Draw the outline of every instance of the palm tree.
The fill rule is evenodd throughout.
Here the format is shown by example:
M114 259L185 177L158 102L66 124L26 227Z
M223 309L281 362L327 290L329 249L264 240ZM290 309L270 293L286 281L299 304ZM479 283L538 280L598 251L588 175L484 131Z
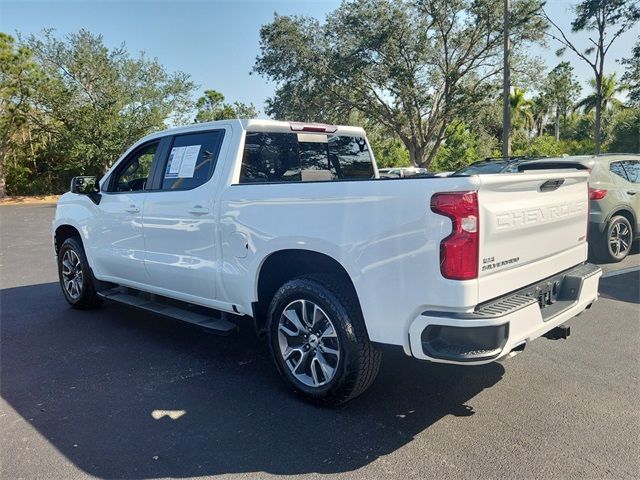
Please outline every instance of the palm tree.
M626 90L625 85L616 86L616 74L612 73L611 75L604 75L602 81L602 111L622 109L624 103L615 97L616 94ZM588 84L592 87L593 92L578 102L575 106L574 110L583 109L584 113L587 114L594 110L597 102L596 83L596 79L590 79Z
M513 92L510 96L511 117L512 125L516 127L522 127L528 130L532 130L535 124L533 113L534 102L525 97L525 91L515 86Z

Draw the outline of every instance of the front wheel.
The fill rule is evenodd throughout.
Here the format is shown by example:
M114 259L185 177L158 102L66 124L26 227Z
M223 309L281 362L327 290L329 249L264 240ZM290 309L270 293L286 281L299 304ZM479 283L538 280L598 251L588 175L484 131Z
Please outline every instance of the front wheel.
M86 258L82 245L78 239L71 237L64 241L58 252L58 271L60 284L65 298L70 305L74 308L82 309L94 307L102 303L96 292L93 276Z
M336 405L352 399L364 392L375 381L381 361L381 353L370 343L355 295L348 293L350 289L340 278L327 275L310 275L286 282L276 293L269 308L268 321L269 346L274 361L280 373L289 385L306 400L320 405Z

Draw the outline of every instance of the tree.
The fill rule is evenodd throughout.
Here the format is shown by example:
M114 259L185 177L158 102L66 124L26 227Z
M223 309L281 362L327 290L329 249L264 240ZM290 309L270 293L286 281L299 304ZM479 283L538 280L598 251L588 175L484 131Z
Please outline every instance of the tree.
M575 18L570 25L573 33L586 31L595 33L595 38L589 37L591 44L588 48L583 50L577 47L575 43L569 39L562 29L542 9L542 14L555 29L558 34L548 33L551 37L560 43L563 47L557 52L560 56L567 49L571 50L592 68L595 78L595 112L594 133L595 153L599 154L601 149L603 86L605 58L611 46L620 35L630 29L640 18L640 6L637 1L621 0L583 0L575 6Z
M604 76L601 83L600 94L598 96L596 79L589 79L589 85L594 89L592 93L578 102L575 106L576 109L582 109L586 115L597 108L598 100L600 100L601 110L606 111L610 109L615 110L623 107L623 102L614 96L627 88L624 86L618 86L616 82L616 74L614 73L608 76Z
M612 122L610 135L611 139L607 147L609 152L631 152L640 153L640 109L636 108L630 108L616 112L615 116Z
M12 36L0 32L0 165L0 198L5 197L5 162L9 155L15 149L17 141L16 136L24 124L25 118L30 108L29 100L35 87L39 80L39 71L33 60L31 52L23 46L16 45L15 40Z
M168 73L157 59L149 59L143 54L135 58L128 53L123 45L112 50L106 47L101 36L82 30L60 39L55 37L52 30L46 30L39 36L31 35L21 43L32 52L34 61L42 73L43 79L33 91L29 100L32 108L27 118L31 131L40 141L43 149L38 162L29 167L33 178L38 178L45 172L55 179L54 189L58 190L66 187L71 176L81 174L102 174L130 144L152 131L164 128L167 121L176 124L182 123L192 107L191 96L195 86L184 72Z
M462 123L458 123L450 126L446 142L439 150L431 167L432 171L455 171L481 158L487 157L491 156L491 144L471 130L468 125Z
M621 79L627 87L629 92L628 95L629 104L638 108L640 108L640 40L638 40L633 48L631 57L622 59L621 63L627 67Z
M224 103L225 98L223 94L214 90L205 90L204 95L197 100L196 105L197 111L195 121L197 123L219 120L241 118L253 118L257 117L258 113L253 104L247 105L238 101L233 104Z
M531 100L526 98L524 90L515 86L509 100L511 113L510 117L512 126L522 128L529 130L533 129L535 123L533 113L534 102Z
M532 101L531 111L533 118L537 136L539 137L544 134L546 120L551 110L551 103L549 97L544 94L538 94Z
M502 70L502 8L492 0L347 0L329 16L324 24L307 17L275 16L273 22L260 28L260 52L253 71L270 79L277 84L276 95L267 102L267 113L278 118L295 118L308 121L339 121L355 110L368 119L382 124L399 138L407 148L412 165L428 166L447 137L450 124L471 117L475 105L491 93L492 82ZM510 34L514 43L522 47L530 41L538 39L544 30L544 23L534 14L540 6L539 0L514 0Z
M569 62L561 62L548 74L546 81L543 87L543 93L553 108L555 114L554 129L556 142L560 137L560 120L562 117L565 127L567 118L581 91L582 87L573 72L573 68Z

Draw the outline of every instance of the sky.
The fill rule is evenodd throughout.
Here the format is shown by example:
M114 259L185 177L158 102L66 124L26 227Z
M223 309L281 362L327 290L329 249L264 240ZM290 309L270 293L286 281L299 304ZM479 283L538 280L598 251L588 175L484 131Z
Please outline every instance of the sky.
M124 42L130 53L144 52L151 57L156 57L170 71L180 70L190 74L194 82L200 85L197 95L206 89L215 89L224 94L227 101L251 102L264 113L264 101L273 94L275 86L262 77L249 74L259 51L259 30L262 25L271 21L275 12L282 15L308 15L323 19L341 3L337 0L276 0L152 1L93 1L64 1L0 0L0 31L11 34L18 32L25 34L37 33L44 28L54 28L59 36L84 28L103 35L105 44L114 48ZM587 79L593 76L589 67L569 51L559 60L554 51L560 46L551 41L548 48L537 47L530 50L530 54L542 57L549 69L564 59L571 61L580 80L586 86ZM635 29L620 37L608 53L607 70L622 73L622 69L614 60L630 55L633 44L640 35L640 26L636 25ZM546 10L567 31L572 18L571 7L576 0L548 0ZM581 44L586 45L586 36L581 36Z

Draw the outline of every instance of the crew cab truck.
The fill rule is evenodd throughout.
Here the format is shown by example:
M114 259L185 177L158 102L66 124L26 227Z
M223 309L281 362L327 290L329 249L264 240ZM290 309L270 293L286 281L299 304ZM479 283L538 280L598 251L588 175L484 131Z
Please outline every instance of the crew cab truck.
M76 177L57 205L53 234L63 296L74 308L92 308L107 298L195 324L221 334L231 333L239 316L251 317L258 333L265 333L274 363L285 381L308 401L323 404L338 404L361 394L374 381L381 361L380 344L399 346L409 356L437 363L480 365L512 355L591 306L598 296L599 268L587 263L588 172L571 169L548 169L496 175L393 179L381 179L365 133L361 128L264 120L228 120L172 129L146 136L130 148L99 181L94 177Z

